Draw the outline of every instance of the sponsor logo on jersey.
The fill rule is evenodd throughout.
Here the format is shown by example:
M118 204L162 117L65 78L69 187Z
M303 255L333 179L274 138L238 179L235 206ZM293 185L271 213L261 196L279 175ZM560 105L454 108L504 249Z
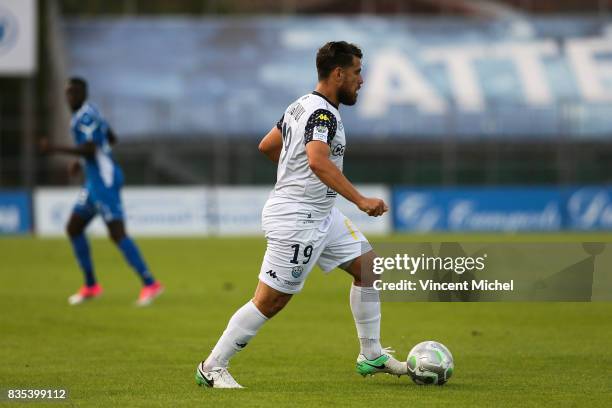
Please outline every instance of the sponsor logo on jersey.
M299 286L301 282L299 281L291 281L284 279L282 281L284 285L289 286Z
M291 272L293 277L295 278L299 278L303 272L303 266L297 266L293 267Z
M344 156L345 150L345 145L340 144L336 144L333 148L332 151L332 155L335 156Z

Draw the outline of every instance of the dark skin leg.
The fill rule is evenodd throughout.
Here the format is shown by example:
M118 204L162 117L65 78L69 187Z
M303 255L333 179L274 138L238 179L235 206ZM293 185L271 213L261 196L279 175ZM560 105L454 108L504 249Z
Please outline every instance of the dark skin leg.
M66 232L68 236L72 238L82 234L85 230L91 219L86 219L75 213L73 213L70 218L66 226ZM124 222L120 220L116 220L108 223L107 226L110 239L117 244L126 236Z
M125 225L122 220L114 220L107 223L107 227L110 239L116 244L118 245L121 240L126 237Z
M66 232L69 237L73 238L82 234L85 230L91 219L86 219L76 213L72 213L68 222L66 226Z

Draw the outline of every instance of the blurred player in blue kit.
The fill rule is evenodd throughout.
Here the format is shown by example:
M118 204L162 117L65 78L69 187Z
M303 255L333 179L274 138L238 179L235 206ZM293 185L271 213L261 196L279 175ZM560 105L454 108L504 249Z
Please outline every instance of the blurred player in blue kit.
M55 154L67 154L80 157L70 165L70 175L76 175L84 168L85 182L68 222L66 230L71 242L74 254L84 275L85 284L67 300L73 306L102 295L102 288L97 282L95 275L88 241L85 235L85 229L96 215L100 215L108 228L109 236L119 249L128 263L141 279L143 286L136 304L142 306L148 305L163 292L163 286L153 277L136 244L126 233L120 193L124 180L122 171L112 157L111 148L117 141L116 136L96 107L88 101L88 83L82 78L74 77L67 82L66 93L67 101L72 113L71 130L75 143L75 147L54 145L46 139L41 140L40 145L42 153Z

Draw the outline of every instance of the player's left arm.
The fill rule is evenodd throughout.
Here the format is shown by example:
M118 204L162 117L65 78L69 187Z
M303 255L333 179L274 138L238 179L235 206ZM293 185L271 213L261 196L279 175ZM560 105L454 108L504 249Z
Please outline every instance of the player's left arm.
M282 149L283 144L281 130L275 125L261 141L259 145L259 151L265 155L269 159L274 163L278 163Z

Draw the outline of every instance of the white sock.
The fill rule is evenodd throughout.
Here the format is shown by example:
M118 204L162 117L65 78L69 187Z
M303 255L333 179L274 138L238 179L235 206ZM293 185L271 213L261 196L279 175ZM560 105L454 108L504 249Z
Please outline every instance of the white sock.
M260 327L269 319L260 312L252 301L249 301L234 313L228 323L227 327L204 364L204 369L211 369L214 367L227 367L230 359L239 351L246 347L250 339L257 333Z
M379 292L372 287L361 287L352 285L350 293L350 303L351 309L355 322L360 343L361 353L369 360L379 357L382 353L382 348L380 342L380 330L381 312Z

